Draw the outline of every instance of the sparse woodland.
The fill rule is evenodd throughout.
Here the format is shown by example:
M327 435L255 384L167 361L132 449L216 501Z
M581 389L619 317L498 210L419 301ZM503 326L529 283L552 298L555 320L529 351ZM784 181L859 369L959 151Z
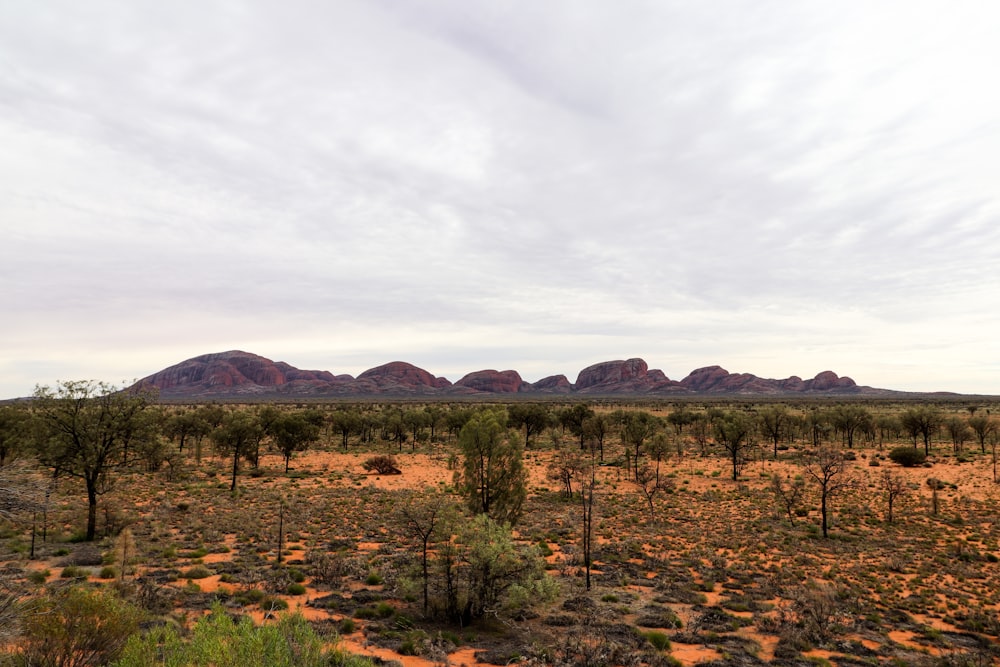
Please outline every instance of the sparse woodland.
M39 390L36 400L0 406L0 630L5 634L0 665L328 665L404 659L408 667L445 664L620 665L1000 665L1000 511L998 402L968 398L951 401L732 400L450 403L157 404L155 397L82 382Z

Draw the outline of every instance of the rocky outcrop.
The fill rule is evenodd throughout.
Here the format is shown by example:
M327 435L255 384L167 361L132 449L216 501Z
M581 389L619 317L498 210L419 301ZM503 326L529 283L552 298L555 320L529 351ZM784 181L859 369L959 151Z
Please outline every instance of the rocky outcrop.
M200 396L225 393L246 394L262 393L272 389L276 390L290 384L315 386L337 381L328 371L311 371L297 369L283 362L275 362L260 356L240 351L228 351L198 356L167 368L140 381L141 386L156 388L163 396L180 395Z
M815 376L812 380L805 383L809 391L822 391L826 392L836 390L848 390L858 387L852 378L846 377L840 377L832 371L823 371Z
M732 374L717 365L694 370L686 377L679 384L687 390L698 393L737 394L767 394L824 393L860 393L860 388L849 378L840 378L830 370L819 374L813 380L805 381L795 375L783 380L764 379L751 374Z
M578 391L598 387L624 383L645 377L648 371L648 367L645 360L634 358L624 361L611 361L595 364L580 371L574 387Z
M204 398L343 396L431 396L498 394L662 395L732 394L737 395L855 394L859 393L891 395L895 392L859 387L850 377L840 377L832 371L824 371L807 381L795 376L780 380L764 379L748 373L733 374L718 366L699 368L680 381L672 381L660 370L652 369L640 358L602 362L582 369L574 385L563 375L550 376L533 383L526 383L516 370L483 370L468 374L453 385L450 381L406 362L396 361L367 370L355 378L350 375L298 369L284 362L276 362L247 352L231 351L195 357L142 379L139 385L158 389L161 397L169 399Z
M388 392L401 391L409 392L414 391L418 392L436 389L443 389L452 385L446 378L437 378L425 370L405 362L395 361L367 370L358 376L356 383L365 386L372 385L377 388Z
M573 387L564 374L549 376L531 384L531 390L542 393L570 393Z
M516 393L522 391L522 387L529 387L517 372L512 370L501 371L491 370L483 370L468 374L456 382L454 386L470 388L476 391L495 393Z

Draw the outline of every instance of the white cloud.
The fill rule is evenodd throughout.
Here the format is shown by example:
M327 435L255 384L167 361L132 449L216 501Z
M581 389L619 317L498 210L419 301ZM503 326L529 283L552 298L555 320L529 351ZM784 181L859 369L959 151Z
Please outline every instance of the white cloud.
M0 334L0 395L24 394L36 383L83 375L112 380L146 373L202 352L241 348L299 365L353 373L398 357L450 376L485 367L514 367L527 376L567 373L604 359L641 356L673 377L710 363L770 377L834 370L875 386L1000 393L995 383L998 276L1000 206L992 180L1000 170L1000 96L989 71L1000 55L994 36L1000 19L979 4L926 2L827 7L783 3L472 4L456 1L319 3L302 0L289 3L8 3L0 8L0 144L1 307L10 323Z

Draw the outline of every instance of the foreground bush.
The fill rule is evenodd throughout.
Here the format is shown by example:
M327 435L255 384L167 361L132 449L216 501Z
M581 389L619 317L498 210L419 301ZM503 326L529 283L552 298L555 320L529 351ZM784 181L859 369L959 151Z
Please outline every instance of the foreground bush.
M371 661L336 649L324 651L324 640L317 635L300 614L284 616L276 624L256 626L248 616L235 621L218 604L208 616L197 621L189 640L183 640L173 627L159 628L144 636L135 636L128 642L119 661L114 663L113 667L147 667L151 665L168 667L373 667Z
M142 613L138 608L108 592L96 591L74 586L46 595L30 606L24 619L20 653L25 665L44 667L87 667L107 664L118 656L130 637L137 632Z
M889 453L889 458L896 463L906 467L915 467L923 464L926 460L926 454L921 450L907 446L900 446L892 449Z

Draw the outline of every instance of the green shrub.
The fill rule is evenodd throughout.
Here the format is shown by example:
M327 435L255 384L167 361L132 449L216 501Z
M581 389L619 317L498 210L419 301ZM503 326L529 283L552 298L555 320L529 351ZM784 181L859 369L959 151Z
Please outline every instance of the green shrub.
M260 607L265 611L270 612L283 611L288 609L288 603L283 599L276 597L265 597L260 603Z
M286 593L289 595L300 595L305 594L306 588L303 584L299 583L292 583L287 586Z
M117 574L116 570L113 566L105 566L101 569L99 574L99 578L104 579L112 579L116 578Z
M651 645L658 650L664 651L669 650L671 645L667 634L661 631L649 631L643 635Z
M105 665L117 658L129 637L137 632L142 614L139 609L109 593L71 586L40 598L33 608L33 613L26 615L23 621L23 633L20 646L26 665ZM88 656L88 662L81 662L81 656Z
M900 446L892 449L889 453L890 460L904 467L914 467L922 465L926 460L926 454L921 450L908 446Z
M207 568L201 565L197 565L192 567L183 573L182 577L190 580L203 579L212 576L213 573Z
M342 620L339 626L339 630L340 634L345 635L351 634L356 631L356 623L352 618L346 617L342 619Z
M220 605L216 605L209 616L200 619L195 625L189 641L182 640L175 628L171 626L159 628L145 635L137 635L130 639L120 659L111 667L147 667L151 665L181 665L193 667L373 667L370 660L349 654L337 648L329 651L324 650L324 642L300 614L285 615L276 623L257 626L246 616L235 623Z
M46 583L47 580L51 573L48 569L37 571L31 572L28 576L28 581L33 584L40 585Z
M368 585L380 585L384 583L384 579L376 572L372 572L366 577L365 582Z
M71 565L64 568L59 576L64 579L87 578L90 573L86 568Z

